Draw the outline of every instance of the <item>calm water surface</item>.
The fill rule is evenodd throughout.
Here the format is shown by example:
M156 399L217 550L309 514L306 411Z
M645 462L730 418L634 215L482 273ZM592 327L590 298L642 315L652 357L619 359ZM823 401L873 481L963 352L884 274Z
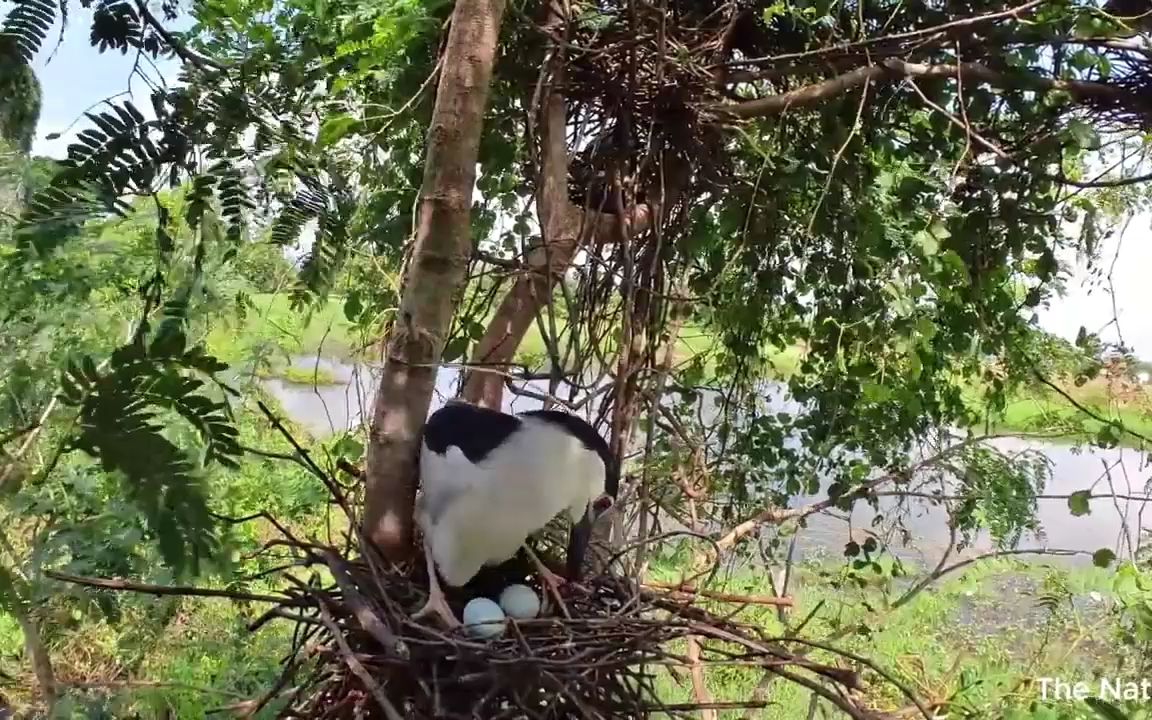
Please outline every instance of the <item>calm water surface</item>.
M913 537L909 545L892 548L905 560L935 563L949 540L945 510L924 501L881 498L880 510L885 520L878 528L872 525L877 512L865 503L857 503L850 517L843 513L814 515L798 536L798 547L807 553L819 549L839 553L848 538L863 539L868 531L892 533L894 518L899 513L903 528ZM320 437L356 427L370 412L374 382L369 369L324 359L302 358L296 361L303 368L317 367L338 381L334 384L314 386L289 383L275 378L265 383L292 419ZM1094 498L1089 516L1072 517L1064 499L1040 500L1039 517L1043 532L1023 538L1017 547L1062 549L1092 552L1107 546L1123 558L1140 539L1140 529L1152 523L1152 510L1144 511L1146 502ZM1016 439L996 440L1003 451L1040 450L1052 464L1052 476L1044 494L1063 495L1093 487L1098 494L1145 495L1150 472L1143 453L1126 449L1080 451L1061 445ZM455 394L460 371L445 368L438 377L433 411ZM539 408L540 401L505 393L504 410L514 412ZM794 411L797 407L769 389L770 403L778 411ZM978 538L969 553L992 549L992 541L986 536ZM809 502L818 497L796 497L792 504ZM548 384L537 382L528 384L545 391ZM705 397L706 408L712 407Z

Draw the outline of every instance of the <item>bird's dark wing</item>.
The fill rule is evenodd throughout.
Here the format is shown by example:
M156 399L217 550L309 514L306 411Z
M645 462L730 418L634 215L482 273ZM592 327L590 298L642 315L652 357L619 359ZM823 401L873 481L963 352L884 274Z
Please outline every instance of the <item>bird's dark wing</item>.
M424 428L423 439L426 449L443 456L450 447L457 446L471 463L478 463L522 426L520 419L512 415L459 402L449 402L430 416Z

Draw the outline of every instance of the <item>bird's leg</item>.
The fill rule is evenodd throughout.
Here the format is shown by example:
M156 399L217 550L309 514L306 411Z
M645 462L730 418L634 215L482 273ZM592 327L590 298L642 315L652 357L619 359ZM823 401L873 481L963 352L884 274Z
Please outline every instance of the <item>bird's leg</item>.
M524 547L529 557L535 565L541 581L552 595L565 618L572 620L571 616L559 592L559 586L569 582L567 579L553 573L540 559L534 551L529 545L525 544Z
M461 626L461 622L457 620L448 604L441 588L431 549L425 538L424 546L429 582L429 596L424 606L419 610L411 615L412 619L419 620L431 615L435 615L441 618L447 627L456 628Z

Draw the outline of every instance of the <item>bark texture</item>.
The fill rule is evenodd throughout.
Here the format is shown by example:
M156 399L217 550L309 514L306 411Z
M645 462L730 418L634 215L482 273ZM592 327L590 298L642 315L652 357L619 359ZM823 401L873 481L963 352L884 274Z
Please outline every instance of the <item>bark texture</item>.
M410 558L419 438L434 391L437 368L472 250L470 214L480 140L505 0L458 0L452 15L427 142L427 150L415 241L404 279L400 310L387 342L385 362L375 400L367 461L364 529L388 560L399 561Z
M59 697L59 691L50 656L43 642L36 620L28 612L22 600L16 599L13 615L24 636L24 645L38 683L39 694L50 715Z

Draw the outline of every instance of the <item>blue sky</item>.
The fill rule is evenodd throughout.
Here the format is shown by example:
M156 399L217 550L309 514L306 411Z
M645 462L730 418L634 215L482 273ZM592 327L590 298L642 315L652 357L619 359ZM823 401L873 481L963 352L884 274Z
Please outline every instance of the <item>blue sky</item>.
M77 131L85 127L87 119L71 124L90 106L118 94L130 91L134 104L147 116L151 116L147 84L138 77L129 82L134 58L116 53L99 54L86 42L91 12L75 6L63 42L52 57L43 52L36 65L43 89L43 107L33 152L60 158ZM1105 339L1116 340L1118 329L1125 342L1143 357L1152 359L1152 215L1145 214L1134 218L1123 236L1111 239L1103 248L1104 270L1116 259L1112 277L1118 322L1104 332ZM1113 319L1113 297L1097 282L1092 282L1083 267L1073 267L1074 275L1067 297L1053 301L1041 314L1041 325L1054 332L1071 339L1082 325L1095 332ZM172 60L162 60L146 71L153 80L174 79L179 64ZM58 140L46 140L45 135L63 133Z
M149 118L154 117L149 100L149 85L140 78L131 76L135 57L122 55L117 52L100 53L90 46L87 37L93 11L71 4L69 23L62 43L55 47L60 27L55 28L48 45L36 60L35 68L42 85L42 107L37 136L33 149L34 153L58 157L65 156L67 146L89 121L81 115L91 106L118 95L117 101L128 99ZM142 69L154 81L175 78L179 68L178 62L170 59L160 59ZM45 140L50 133L63 133L58 140ZM132 95L119 95L130 91Z

